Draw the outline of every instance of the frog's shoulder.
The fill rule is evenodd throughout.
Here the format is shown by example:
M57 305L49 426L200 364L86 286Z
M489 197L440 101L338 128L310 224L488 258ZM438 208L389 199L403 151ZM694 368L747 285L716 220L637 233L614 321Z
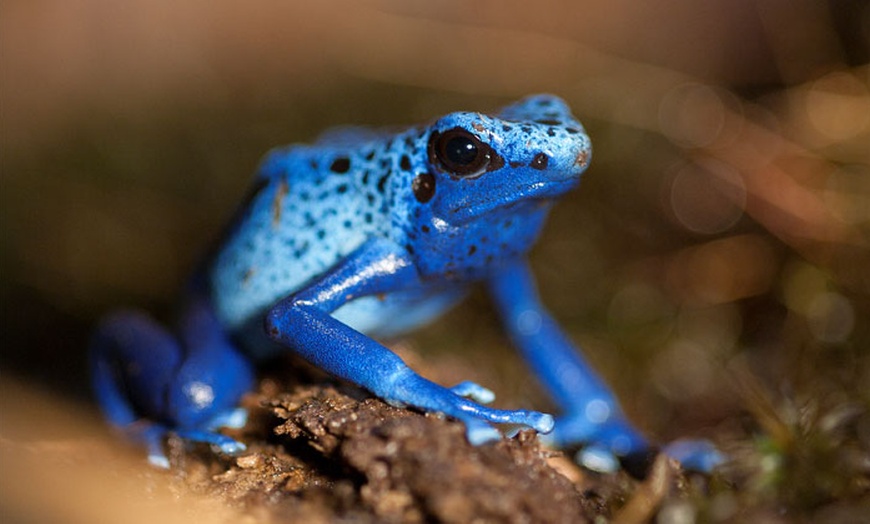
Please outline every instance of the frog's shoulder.
M255 173L255 185L261 185L276 180L284 179L289 176L294 179L308 178L315 175L319 168L318 160L323 155L319 149L305 144L293 144L286 146L273 148L264 155Z

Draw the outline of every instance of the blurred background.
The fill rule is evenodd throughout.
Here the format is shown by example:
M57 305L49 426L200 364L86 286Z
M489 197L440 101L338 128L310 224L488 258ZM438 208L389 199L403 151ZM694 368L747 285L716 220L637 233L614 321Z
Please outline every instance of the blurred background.
M45 400L95 419L84 361L89 331L100 314L123 305L139 305L164 318L184 277L242 196L261 155L273 146L312 139L329 126L414 124L457 109L489 111L526 94L549 91L566 99L591 135L596 155L579 189L558 206L532 259L545 301L623 400L625 410L661 441L690 434L733 439L758 455L760 438L781 458L808 434L848 424L849 445L870 449L870 255L870 9L868 3L794 0L534 1L372 1L352 2L108 0L10 0L0 4L0 365L3 439L65 438L70 428L34 426ZM415 348L429 356L440 350L471 362L507 400L547 405L508 347L482 294L411 340ZM851 483L818 486L810 479L786 500L814 507L853 492ZM759 476L783 497L782 479ZM32 404L21 401L34 391L48 393Z

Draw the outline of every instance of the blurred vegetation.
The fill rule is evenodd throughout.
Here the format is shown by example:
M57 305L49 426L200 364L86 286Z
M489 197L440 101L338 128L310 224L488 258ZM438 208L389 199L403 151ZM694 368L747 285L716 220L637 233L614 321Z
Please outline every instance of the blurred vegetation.
M230 213L262 154L273 146L312 139L323 129L340 124L390 125L419 122L457 109L488 110L530 92L552 92L567 99L592 136L596 156L579 190L560 203L533 257L544 299L623 399L625 409L660 440L697 433L717 440L736 460L697 500L670 501L659 514L674 519L686 514L712 521L804 518L843 523L870 504L870 59L870 10L867 3L758 0L659 3L543 1L531 8L520 2L258 2L254 5L198 0L185 3L84 1L4 2L0 10L0 270L4 375L23 376L65 395L87 395L83 362L89 326L109 308L135 303L164 315L188 270ZM415 337L421 352L451 351L491 374L499 394L518 403L545 402L511 354L481 296Z

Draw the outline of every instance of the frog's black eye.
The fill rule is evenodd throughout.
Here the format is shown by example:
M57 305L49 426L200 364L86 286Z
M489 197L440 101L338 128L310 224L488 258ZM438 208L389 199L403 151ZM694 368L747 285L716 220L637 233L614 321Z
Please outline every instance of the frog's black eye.
M429 143L429 157L431 162L452 175L462 177L473 177L478 176L488 169L493 153L491 148L469 132L461 128L454 128L442 133L436 132L432 134Z

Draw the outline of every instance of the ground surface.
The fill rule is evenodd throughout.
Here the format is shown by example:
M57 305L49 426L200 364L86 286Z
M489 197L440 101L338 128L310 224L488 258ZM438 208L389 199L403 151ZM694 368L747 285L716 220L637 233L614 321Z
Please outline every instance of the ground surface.
M254 511L274 522L588 522L603 518L617 522L644 522L657 517L665 522L702 521L757 521L786 522L822 518L827 522L861 522L870 506L870 458L854 434L868 423L868 412L858 405L843 405L827 415L823 427L807 426L785 450L776 450L776 443L744 440L724 444L734 460L711 477L685 474L676 464L661 457L641 482L622 472L604 476L578 468L564 453L542 448L531 430L490 445L475 447L466 442L462 426L457 422L388 405L358 389L329 379L325 375L297 362L283 369L284 380L266 377L245 402L252 415L248 425L234 434L252 446L238 458L215 455L206 446L192 449L176 439L169 442L174 488L219 498L245 514Z
M659 456L646 479L639 481L622 472L602 476L577 467L566 454L542 448L531 431L479 448L468 445L458 422L387 405L356 388L336 381L298 362L271 368L257 390L243 400L251 415L247 426L229 433L249 444L246 452L234 457L214 453L206 446L192 446L172 437L166 442L172 466L165 471L147 465L142 448L126 446L118 435L107 435L103 423L91 412L7 378L0 386L0 522L34 522L194 522L323 522L676 522L863 523L870 512L870 454L865 443L870 417L864 405L849 401L817 382L819 403L802 407L798 423L788 423L782 408L767 411L756 405L753 423L749 413L743 434L723 430L718 440L732 460L711 477L684 473L673 463Z
M599 516L611 516L633 483L623 473L604 480L585 475L560 453L541 448L533 432L525 431L496 443L475 447L466 442L461 423L388 405L354 387L336 383L315 372L292 385L271 379L262 380L260 390L244 401L253 416L246 427L234 434L252 446L239 457L217 456L204 446L192 450L179 441L170 441L170 454L176 487L222 498L239 509L267 508L274 521L435 522L583 522Z

